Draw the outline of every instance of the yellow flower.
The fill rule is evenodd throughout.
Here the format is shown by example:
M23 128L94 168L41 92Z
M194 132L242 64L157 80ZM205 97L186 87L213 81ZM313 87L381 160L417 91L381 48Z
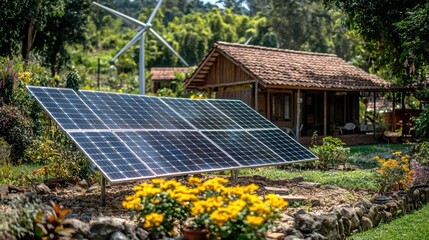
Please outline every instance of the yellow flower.
M152 183L155 184L161 184L167 182L163 179L152 179Z
M398 152L394 152L393 155L398 156L399 156L403 153L400 151L396 151Z
M263 217L256 216L252 216L248 215L247 217L246 215L246 221L248 224L258 226L262 224L265 220Z
M196 177L191 177L188 179L188 183L192 185L197 185L201 184L201 179Z
M156 227L160 226L164 219L164 215L163 214L155 213L150 213L145 216L145 221L143 227L146 228Z

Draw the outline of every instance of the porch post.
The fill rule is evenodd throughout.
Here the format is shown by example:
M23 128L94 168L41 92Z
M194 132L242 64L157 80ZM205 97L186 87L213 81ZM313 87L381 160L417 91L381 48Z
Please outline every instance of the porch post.
M392 127L391 131L395 131L396 129L396 121L395 117L396 109L396 94L397 93L393 92L392 108Z
M376 93L374 90L373 94L374 98L373 100L374 108L374 138L376 138L376 132L377 120L376 116L377 118L376 111Z
M299 141L300 135L300 131L299 131L301 123L300 114L301 116L301 101L302 101L301 97L301 93L300 89L297 90L296 105L296 125L295 127L296 131L295 138L298 142Z
M255 97L254 102L255 106L254 107L255 111L259 112L258 111L258 84L256 81L254 84L254 89L255 87L254 91L254 95Z
M324 116L323 117L323 125L324 123L323 131L323 135L324 137L325 135L326 137L328 129L327 131L328 125L327 127L328 122L327 115L327 107L328 109L327 102L327 92L325 89L324 94L324 103L323 112Z
M405 119L405 112L406 108L405 101L405 92L403 89L401 99L402 108L401 112L402 110L402 137L406 136L405 135L406 126L405 121L406 117Z

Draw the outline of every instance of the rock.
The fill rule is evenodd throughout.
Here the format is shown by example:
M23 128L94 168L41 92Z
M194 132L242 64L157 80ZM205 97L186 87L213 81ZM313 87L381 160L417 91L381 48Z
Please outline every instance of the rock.
M373 225L370 219L366 217L362 217L361 222L360 220L361 224L361 227L362 231L366 231L373 228Z
M275 179L270 181L271 183L271 184L275 185L279 185L284 186L288 185L291 181L290 179L282 178L278 179Z
M99 217L93 222L92 222L90 226L90 230L89 239L94 240L103 240L110 236L112 233L125 230L124 224L126 221L122 219L113 218L105 217Z
M312 232L316 229L319 229L321 223L317 221L309 214L296 214L295 217L295 222L294 227L304 233L308 233Z
M360 220L363 216L364 214L364 213L362 209L363 208L357 207L354 208L356 214Z
M90 231L89 226L88 224L81 221L77 219L73 218L68 218L64 220L63 225L66 228L70 228L74 229L74 231L72 239L86 239L86 238L89 234Z
M263 181L264 182L268 180L269 179L265 176L261 175L253 175L253 180L259 181Z
M288 239L292 240L299 239L303 239L304 237L304 235L298 230L294 228L288 228L286 232L286 236L285 240Z
M9 186L7 185L0 185L0 197L1 197L5 196L9 194Z
M66 188L66 190L76 192L81 192L85 190L79 186L70 186Z
M360 222L358 217L355 213L354 216L353 214L350 220L351 224L351 230L359 229L360 225Z
M137 228L135 232L137 237L137 239L141 240L145 240L148 239L149 233L143 229L141 228Z
M43 183L38 184L35 188L34 188L37 194L47 194L51 192L50 188L46 185Z
M100 191L100 186L97 182L96 184L94 184L88 188L86 192L88 193L92 193L95 192Z
M348 219L351 219L352 217L355 213L354 208L350 207L344 207L340 209L341 215L344 217Z
M345 239L344 224L342 219L339 219L338 222L338 227L339 239Z
M299 183L304 181L304 177L300 176L296 177L292 179L290 180L295 183Z
M322 185L321 188L324 189L338 189L338 187L337 186L329 185Z
M393 216L390 212L385 211L381 211L380 214L381 220L383 220L385 222L390 222L392 220Z
M316 232L314 232L312 233L304 236L307 237L304 239L308 240L306 239L313 240L323 240L327 239L326 237Z
M267 192L268 193L272 193L280 195L288 195L289 193L288 189L283 188L271 187L268 186L266 187L265 188Z
M299 196L285 195L283 195L279 196L290 203L288 204L295 202L303 202L307 200L307 198L303 196Z
M283 213L281 215L281 221L283 222L292 221L295 219L287 214Z
M349 219L343 217L342 220L344 228L344 234L347 236L349 236L351 232L351 223Z
M319 199L313 198L307 201L311 202L310 203L312 207L322 206L321 205L321 201Z
M304 209L300 209L294 213L296 214L294 215L299 214L307 214L307 213Z
M109 240L129 240L129 239L124 233L117 231L118 232L114 232L110 237Z
M322 185L320 183L308 182L299 182L298 187L300 187L308 189L318 188Z
M88 187L88 183L85 179L81 179L83 180L79 181L77 185L82 188L85 189L89 188Z
M283 239L285 238L285 234L283 233L277 233L271 232L267 234L266 233L266 237L269 239Z
M337 217L335 213L331 213L329 214L323 214L319 216L318 217L318 221L322 222L321 223L321 226L319 231L321 234L329 239L335 239L339 234L339 230L338 221Z
M369 210L372 206L372 204L369 200L365 199L360 202L365 206L365 208Z

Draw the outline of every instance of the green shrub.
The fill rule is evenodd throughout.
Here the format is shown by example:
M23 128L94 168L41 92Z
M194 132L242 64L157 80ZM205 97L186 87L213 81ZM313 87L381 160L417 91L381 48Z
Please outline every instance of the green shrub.
M72 69L67 73L65 77L66 79L66 88L70 88L78 92L81 80L81 79L77 71L78 70Z
M330 168L336 167L340 164L346 165L346 162L351 149L344 147L345 143L338 138L328 136L323 138L321 145L315 145L309 148L319 159L317 166L323 170L326 170Z
M12 106L6 105L0 106L0 136L4 138L12 147L11 156L10 156L12 163L18 163L18 161L23 155L25 149L31 141L33 136L32 131L32 123L31 119L23 114L22 113L19 108Z
M29 202L21 198L17 198L4 205L4 209L0 213L0 239L31 239L34 237L34 233L35 227L34 220L36 216L42 214L42 206L38 203L33 203Z
M424 110L422 111L418 117L412 119L415 125L416 133L417 136L428 136L429 134L429 106L425 106Z
M9 60L9 62L1 67L0 70L0 103L10 104L12 101L12 96L15 83L17 81L18 75L18 74L14 69L13 61Z
M420 165L425 166L429 166L429 142L425 141L415 145L411 148L411 155Z
M64 177L66 178L74 176L78 176L81 178L87 178L93 173L89 166L89 161L87 161L84 155L78 150L67 136L59 130L55 130L51 135L47 136L46 135L32 141L31 145L27 149L25 153L25 158L29 161L39 164L48 165L50 174L59 177Z
M4 165L10 162L10 156L11 148L9 144L2 138L0 136L0 166Z

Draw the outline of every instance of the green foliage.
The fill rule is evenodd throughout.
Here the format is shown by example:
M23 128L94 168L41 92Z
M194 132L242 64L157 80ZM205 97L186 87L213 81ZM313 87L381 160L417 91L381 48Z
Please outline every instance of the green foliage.
M81 79L77 71L78 70L72 69L66 74L65 79L66 77L66 88L70 88L78 92L81 80Z
M1 107L2 103L9 104L12 102L12 96L14 88L15 83L17 80L18 75L16 71L13 68L13 61L10 60L8 64L7 65L0 69L0 105Z
M420 165L425 166L429 166L429 143L428 141L424 141L415 145L411 148L411 157L417 161Z
M59 130L54 130L49 136L41 136L40 138L33 140L31 144L25 152L25 157L27 161L42 164L48 165L50 174L59 177L68 178L74 176L78 176L81 178L88 178L92 173L88 162L83 154L77 149L66 135Z
M309 148L319 159L317 166L321 168L322 170L326 170L330 168L334 168L340 164L342 164L345 166L350 150L349 148L344 147L345 143L341 139L329 136L323 138L322 145L315 145Z
M35 231L37 236L43 239L50 240L60 239L65 240L72 239L72 233L74 233L74 229L70 228L64 228L63 223L66 217L71 211L70 209L65 209L58 204L51 202L52 207L37 215L35 219L36 224L36 229Z
M32 132L32 122L30 118L22 114L19 108L13 106L5 105L0 107L0 134L12 147L11 157L12 163L17 163L18 161L23 155L26 148L31 141L33 135Z
M16 198L7 204L3 205L4 207L0 213L0 238L5 239L9 239L13 240L18 239L32 239L34 236L34 220L36 216L42 213L42 206L38 203L33 203L29 202L25 199L20 198Z
M419 116L413 119L413 121L415 125L416 135L419 136L429 136L429 106L425 106L424 110L421 112Z
M11 149L10 145L1 137L0 138L0 166L1 166L5 164L9 163L10 159Z
M392 152L400 151L407 155L410 150L410 145L406 144L377 144L375 145L366 145L350 146L350 155L347 161L349 164L353 165L362 169L369 169L377 167L377 162L373 160L376 155L383 158L388 158Z
M29 164L11 165L9 162L4 164L0 165L0 184L10 185L15 186L30 186L34 183L38 183L43 181L44 176L40 175L35 175L32 173L41 167L39 165Z
M351 236L349 239L354 240L406 240L425 239L429 238L428 224L429 214L429 205L426 205L425 207L412 213L396 219L391 222L361 233L357 233Z

